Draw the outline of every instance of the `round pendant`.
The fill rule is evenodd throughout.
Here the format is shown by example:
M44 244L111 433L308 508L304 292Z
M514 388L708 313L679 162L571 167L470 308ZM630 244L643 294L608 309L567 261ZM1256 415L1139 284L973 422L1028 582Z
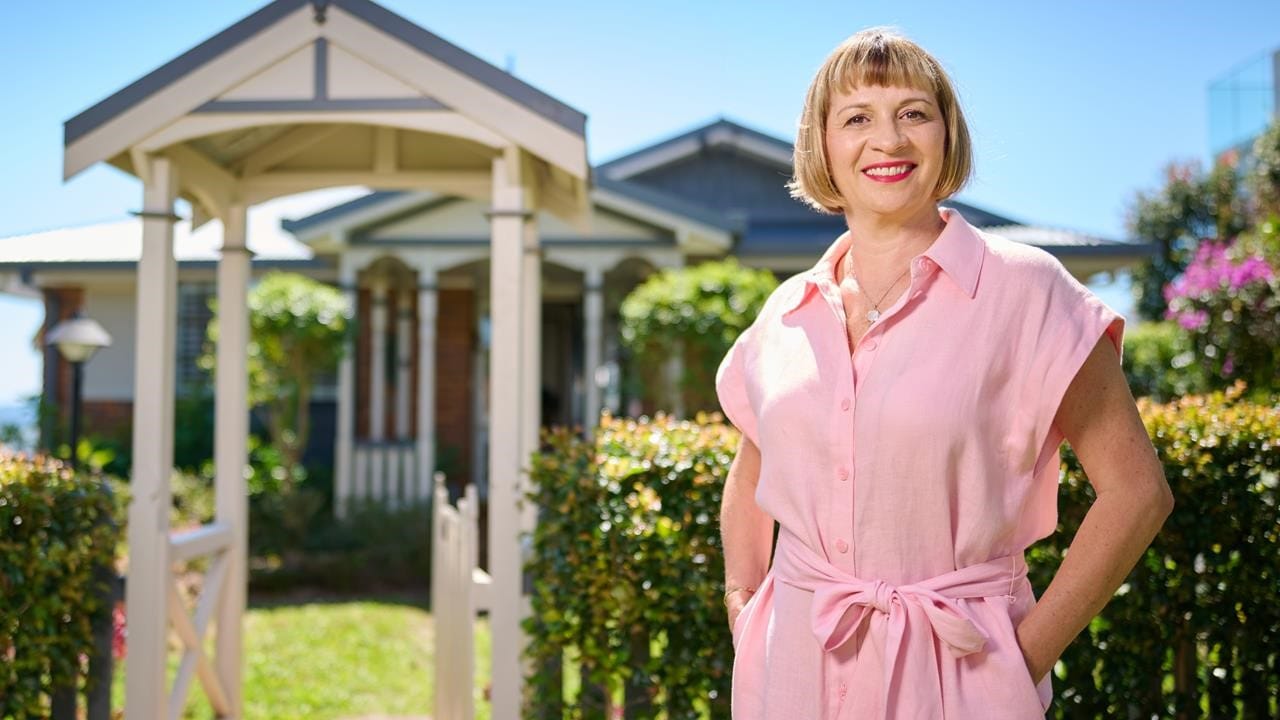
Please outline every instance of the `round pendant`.
M866 313L866 317L868 321L875 322L880 316L880 312L876 309L872 309Z

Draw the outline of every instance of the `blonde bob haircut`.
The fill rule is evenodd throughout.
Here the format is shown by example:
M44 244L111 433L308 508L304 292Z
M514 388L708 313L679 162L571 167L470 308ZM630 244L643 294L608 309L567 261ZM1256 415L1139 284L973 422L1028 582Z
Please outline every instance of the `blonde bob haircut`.
M791 195L819 211L834 214L842 214L844 202L832 179L825 144L826 128L832 93L847 93L858 87L875 86L908 87L933 93L946 126L943 166L934 194L935 202L954 196L969 180L973 167L971 138L952 83L938 61L917 44L888 27L871 27L852 35L828 56L811 82L799 123L794 152L794 174L788 185Z

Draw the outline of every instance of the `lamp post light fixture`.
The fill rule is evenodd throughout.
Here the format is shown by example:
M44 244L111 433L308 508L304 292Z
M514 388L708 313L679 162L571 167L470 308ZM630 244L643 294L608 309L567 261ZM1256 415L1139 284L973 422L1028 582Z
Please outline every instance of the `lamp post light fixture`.
M46 336L46 344L56 346L61 356L73 367L71 410L70 455L69 465L74 470L77 466L77 451L80 429L80 423L83 365L101 348L111 346L112 338L99 323L77 312L74 316L55 325Z

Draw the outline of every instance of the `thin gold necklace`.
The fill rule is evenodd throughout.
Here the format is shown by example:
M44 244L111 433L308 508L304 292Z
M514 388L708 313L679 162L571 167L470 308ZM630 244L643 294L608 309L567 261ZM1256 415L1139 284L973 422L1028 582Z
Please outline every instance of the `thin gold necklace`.
M865 316L867 320L874 323L881 315L879 308L879 303L882 302L889 292L903 276L905 276L910 269L909 263L907 269L894 280L877 301L871 303L873 308L867 312ZM852 248L850 247L846 252L845 258L846 274L853 279L856 286L861 288L861 284L857 279L853 270L852 255Z

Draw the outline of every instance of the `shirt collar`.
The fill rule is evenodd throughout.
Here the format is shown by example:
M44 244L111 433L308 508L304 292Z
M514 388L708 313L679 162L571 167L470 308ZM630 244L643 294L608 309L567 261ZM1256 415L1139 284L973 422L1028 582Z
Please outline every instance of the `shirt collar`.
M957 209L946 207L939 212L947 224L936 240L919 256L931 258L970 299L975 296L985 252L985 242ZM826 282L835 285L835 265L844 255L852 242L852 235L847 230L832 243L813 267L803 272L804 282L798 297L783 313L789 313L800 307L821 283Z

